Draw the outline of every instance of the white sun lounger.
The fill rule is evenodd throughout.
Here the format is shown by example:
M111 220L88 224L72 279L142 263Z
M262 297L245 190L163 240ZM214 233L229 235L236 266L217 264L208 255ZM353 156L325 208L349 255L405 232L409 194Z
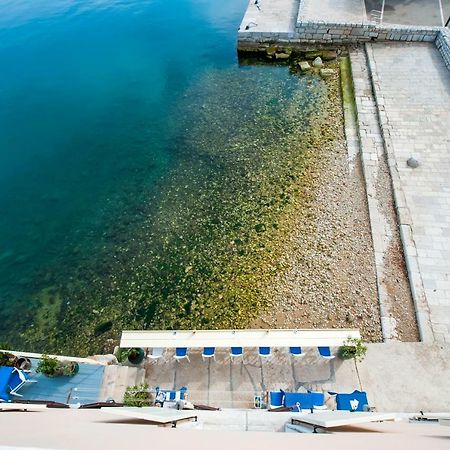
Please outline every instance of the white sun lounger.
M145 420L160 425L172 424L172 427L175 428L178 421L193 419L197 422L197 413L194 411L181 411L174 409L154 407L131 408L101 408L105 413L117 415L128 418Z
M337 427L348 426L372 422L393 421L397 418L395 413L381 413L361 412L339 411L324 411L316 414L297 415L291 419L292 424L306 425L310 427L314 433L319 429L332 429Z

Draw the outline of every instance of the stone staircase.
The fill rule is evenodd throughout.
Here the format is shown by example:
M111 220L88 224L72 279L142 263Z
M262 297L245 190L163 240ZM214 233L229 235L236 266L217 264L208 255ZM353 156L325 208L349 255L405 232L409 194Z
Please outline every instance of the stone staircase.
M122 402L127 387L142 384L145 380L145 368L134 367L123 365L111 365L105 367L101 389L100 390L99 401L105 401L108 399L113 399L117 402Z

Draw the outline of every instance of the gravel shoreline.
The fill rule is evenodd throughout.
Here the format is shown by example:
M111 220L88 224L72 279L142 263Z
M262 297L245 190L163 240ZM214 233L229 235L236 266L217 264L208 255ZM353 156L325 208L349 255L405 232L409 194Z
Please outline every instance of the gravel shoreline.
M294 222L293 231L286 240L282 265L286 269L279 273L268 294L272 305L250 327L275 328L358 328L366 341L377 342L382 340L380 317L372 241L364 182L359 156L353 163L355 168L350 171L345 140L342 115L338 90L334 88L336 100L332 100L333 88L329 97L329 126L334 128L335 140L324 144L311 159L305 189L307 198ZM336 87L338 75L331 81Z

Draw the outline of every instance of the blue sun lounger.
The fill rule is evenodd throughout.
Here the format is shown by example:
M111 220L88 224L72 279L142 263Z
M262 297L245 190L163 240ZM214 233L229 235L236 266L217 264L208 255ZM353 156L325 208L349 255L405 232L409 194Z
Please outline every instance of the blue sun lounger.
M10 400L9 390L10 390L9 386L9 382L13 371L14 371L14 367L0 366L0 401L6 402Z

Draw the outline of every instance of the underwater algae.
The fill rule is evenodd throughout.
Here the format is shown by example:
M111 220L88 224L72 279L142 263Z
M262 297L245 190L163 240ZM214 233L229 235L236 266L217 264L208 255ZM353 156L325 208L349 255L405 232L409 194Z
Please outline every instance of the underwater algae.
M332 121L342 119L337 76L324 82L318 75L289 75L287 66L252 66L239 70L209 71L188 90L172 115L173 124L178 130L178 139L172 146L177 163L160 181L157 192L149 192L140 206L138 219L129 220L125 210L106 231L103 244L82 264L59 275L56 267L52 286L36 293L32 324L21 335L22 347L43 351L66 352L83 355L100 351L108 339L116 339L122 329L189 329L246 327L271 302L271 283L281 268L281 257L296 214L302 214L302 204L314 195L312 185L320 180L308 180L309 168L320 155L321 142L334 140Z

